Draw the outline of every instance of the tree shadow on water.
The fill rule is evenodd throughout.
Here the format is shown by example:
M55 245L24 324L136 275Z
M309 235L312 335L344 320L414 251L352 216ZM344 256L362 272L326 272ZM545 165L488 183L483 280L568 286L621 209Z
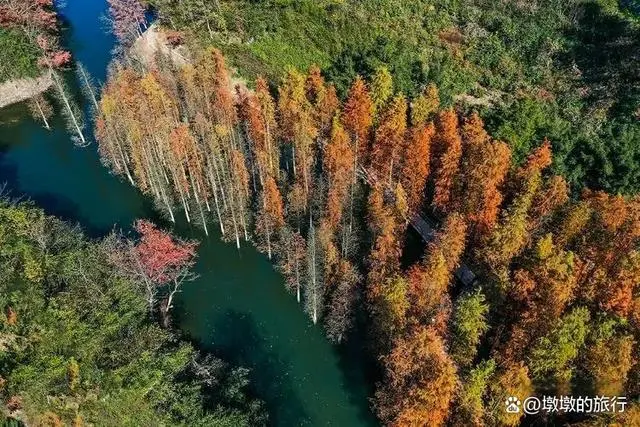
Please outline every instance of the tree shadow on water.
M269 425L290 426L310 425L309 417L304 408L303 403L296 394L288 376L291 369L288 361L268 346L266 341L261 335L258 327L250 314L230 310L214 318L213 330L220 332L215 333L214 343L202 343L203 348L213 352L232 364L250 368L251 387L257 396L265 402L269 415Z
M350 402L358 409L358 416L362 425L375 426L379 425L371 409L371 405L367 396L371 397L374 393L374 379L378 379L380 375L373 353L367 351L367 336L364 313L359 313L356 327L349 335L347 341L334 348L338 355L339 366L344 378L344 387L349 397Z

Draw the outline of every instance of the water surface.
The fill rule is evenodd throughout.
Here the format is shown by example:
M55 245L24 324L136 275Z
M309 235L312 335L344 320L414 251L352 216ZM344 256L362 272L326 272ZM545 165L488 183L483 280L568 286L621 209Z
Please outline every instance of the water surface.
M361 347L356 343L347 348L338 349L327 342L320 327L312 325L293 297L284 290L282 278L263 255L246 245L238 252L234 245L223 243L216 234L207 238L181 219L174 231L182 236L201 240L196 269L199 279L185 286L176 303L176 325L202 349L214 352L232 363L250 368L253 392L267 403L272 424L286 426L309 425L362 426L376 424L368 408L367 396L371 390L364 377ZM134 188L108 172L100 163L95 144L85 148L74 147L59 114L51 119L53 131L47 131L29 117L24 104L0 110L0 182L6 182L12 196L25 196L47 212L80 224L90 236L100 237L115 228L128 229L133 221L138 217L157 218L149 202ZM105 32L104 15L107 6L104 0L66 0L60 9L67 26L63 34L65 45L98 82L104 82L114 46L113 37ZM88 106L77 87L73 73L67 76L77 101L87 110ZM87 136L92 135L88 123Z

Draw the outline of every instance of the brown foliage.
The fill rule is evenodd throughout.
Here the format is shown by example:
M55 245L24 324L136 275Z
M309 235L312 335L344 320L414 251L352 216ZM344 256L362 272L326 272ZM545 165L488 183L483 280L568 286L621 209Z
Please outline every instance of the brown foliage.
M458 118L456 114L453 110L445 110L439 114L436 124L436 133L434 179L434 189L433 204L434 208L442 213L448 213L455 210L454 202L452 193L458 175L462 153L462 141L458 129Z
M461 215L452 213L446 220L441 230L427 247L427 251L422 262L413 266L408 272L409 294L413 302L412 307L413 314L418 318L429 316L434 308L436 308L447 291L454 271L458 266L465 247L466 231L467 227Z
M506 143L496 141L492 141L484 129L484 124L478 115L474 113L470 118L466 119L462 130L464 145L464 154L462 167L463 173L462 179L456 189L456 194L455 198L469 222L471 238L473 242L478 242L486 238L496 224L503 197L500 190L510 166L511 152Z
M376 393L376 408L381 419L390 426L440 426L446 422L457 383L456 367L447 353L442 339L433 328L420 326L412 329L394 341L391 353L383 359L385 370L384 382Z
M406 193L410 211L415 212L419 210L423 203L425 195L425 185L430 172L430 160L431 141L435 133L435 129L432 123L427 124L429 125L421 124L411 129L409 133L409 140L405 150L404 161L401 176L401 183Z
M363 148L367 148L366 145L369 138L369 134L373 123L373 104L367 88L362 78L358 76L352 85L344 105L342 120L348 130L352 133L356 147L356 152L361 152Z
M15 326L17 324L18 316L16 311L10 306L8 306L6 312L6 319L7 325L11 326Z
M210 55L212 56L214 67L211 81L213 89L212 111L216 116L218 122L230 127L236 124L238 120L233 99L232 89L233 88L228 70L221 52L216 49L212 49Z
M353 175L354 157L348 136L337 117L335 118L332 126L330 139L325 149L323 161L324 161L324 169L327 176L328 184L327 209L327 217L332 228L334 228L339 224L348 195L349 187Z
M545 139L542 145L535 149L528 157L524 165L519 172L521 176L530 176L531 174L540 172L550 166L552 162L552 157L551 142Z
M371 165L378 179L387 181L388 185L392 184L395 168L398 168L399 156L404 150L407 125L407 104L404 96L396 96L390 103L380 119L380 123L376 131L375 138L371 153Z

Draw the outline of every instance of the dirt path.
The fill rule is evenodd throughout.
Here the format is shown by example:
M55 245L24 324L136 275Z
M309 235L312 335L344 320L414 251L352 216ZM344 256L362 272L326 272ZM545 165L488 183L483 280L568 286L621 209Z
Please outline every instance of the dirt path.
M152 65L155 61L158 53L169 58L175 66L180 67L193 62L193 56L186 46L173 47L168 43L167 38L163 29L154 23L134 42L130 50L131 55L148 68L152 68ZM238 75L237 70L230 68L231 74L231 88L234 95L236 86L240 86L241 90L247 90L247 83L245 79Z

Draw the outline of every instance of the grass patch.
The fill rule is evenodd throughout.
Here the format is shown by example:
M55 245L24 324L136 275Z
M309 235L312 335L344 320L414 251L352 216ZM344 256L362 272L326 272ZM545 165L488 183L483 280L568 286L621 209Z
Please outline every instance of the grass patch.
M249 81L261 73L276 83L290 66L305 71L312 64L318 64L342 97L357 74L369 78L378 66L385 64L393 74L395 90L413 97L431 82L438 86L443 105L456 105L463 110L478 109L492 133L510 143L518 161L546 136L552 141L555 157L554 171L567 177L576 192L585 187L629 194L640 192L640 69L640 21L627 2L612 0L542 0L536 1L446 0L223 0L205 10L202 2L195 0L153 0L166 24L194 33L202 44L214 44L222 49L231 64ZM492 100L478 105L458 101L472 98Z
M39 72L37 64L39 53L37 47L30 42L26 36L21 32L16 30L0 28L0 47L4 60L0 61L0 83L12 79L37 76Z

